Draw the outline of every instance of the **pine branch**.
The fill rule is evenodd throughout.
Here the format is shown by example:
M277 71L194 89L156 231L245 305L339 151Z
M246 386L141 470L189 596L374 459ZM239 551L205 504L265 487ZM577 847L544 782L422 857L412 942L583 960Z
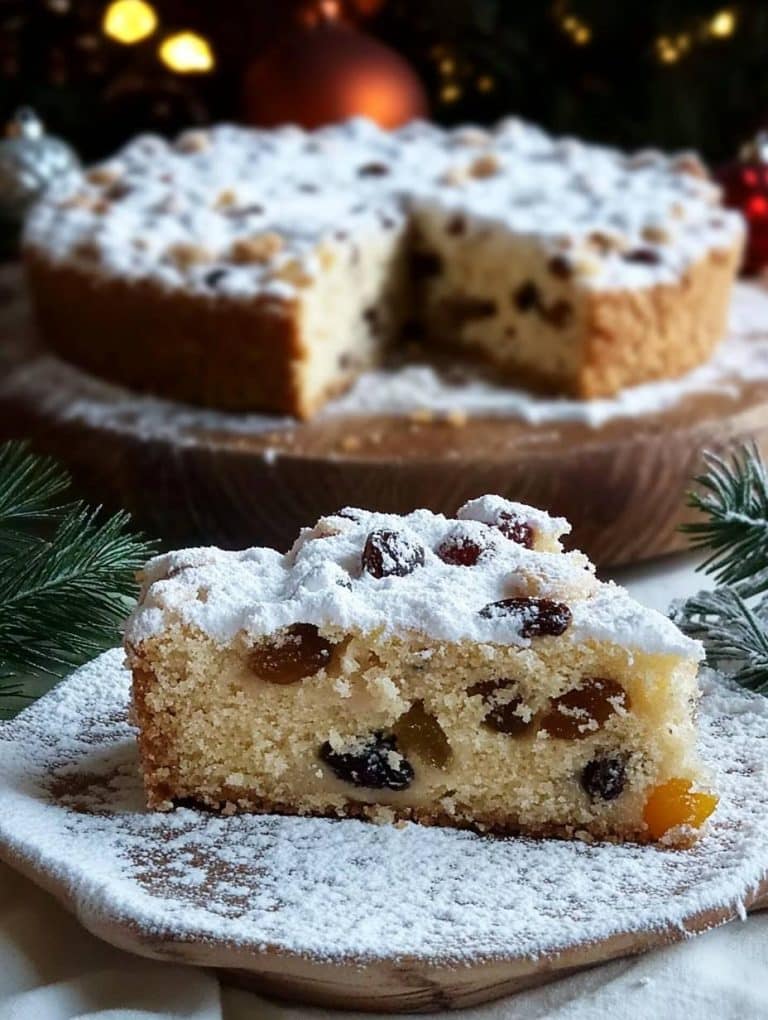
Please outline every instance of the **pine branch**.
M0 446L0 697L26 698L40 692L41 681L59 676L116 642L120 625L136 592L133 574L152 552L153 544L129 533L129 516L123 512L105 519L99 509L89 510L81 502L56 506L53 501L69 486L69 476L52 461L33 456L22 443ZM36 522L44 534L27 531Z
M709 519L683 525L682 530L692 536L692 548L711 550L701 568L722 585L737 585L741 596L748 597L768 591L768 476L755 444L750 444L734 455L730 463L713 454L704 454L708 472L695 478L701 490L689 494L688 505L700 511Z

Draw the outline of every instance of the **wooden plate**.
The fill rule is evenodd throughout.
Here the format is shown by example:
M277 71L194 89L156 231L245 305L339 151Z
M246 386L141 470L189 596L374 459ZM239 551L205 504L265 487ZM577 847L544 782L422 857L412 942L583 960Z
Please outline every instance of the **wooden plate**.
M686 516L683 497L706 449L716 450L751 436L768 452L768 379L734 381L727 390L689 393L663 412L613 419L595 428L578 421L534 424L508 417L474 415L462 428L444 419L417 422L405 416L340 414L300 425L291 419L216 414L138 396L99 381L46 354L34 341L18 269L10 268L0 279L7 303L0 319L0 437L31 436L36 446L68 463L86 496L113 507L127 507L147 530L174 545L215 543L229 548L261 543L287 549L300 528L346 504L399 513L421 506L451 515L466 500L490 491L568 516L574 527L574 542L601 565L621 565L684 547L677 527Z
M55 895L90 931L119 947L157 959L221 968L226 978L251 983L262 992L328 1006L399 1012L427 1011L481 1003L603 961L676 941L768 904L768 783L768 701L705 678L701 711L702 753L712 765L721 800L709 830L691 851L574 842L492 838L446 829L269 816L217 817L182 808L165 816L144 810L133 731L125 718L130 680L117 649L94 660L0 731L0 856Z

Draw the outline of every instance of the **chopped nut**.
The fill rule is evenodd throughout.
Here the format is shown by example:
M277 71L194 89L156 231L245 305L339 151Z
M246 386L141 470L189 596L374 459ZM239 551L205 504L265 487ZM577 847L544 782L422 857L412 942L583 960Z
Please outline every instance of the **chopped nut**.
M642 235L645 240L651 243L665 243L669 241L669 235L667 231L660 227L656 226L647 226L642 230Z
M351 434L346 436L342 439L340 444L342 449L347 452L354 452L360 449L362 445L362 439L357 435Z
M612 251L619 251L626 247L626 240L622 235L599 230L589 233L587 240L588 244L603 254L606 254Z
M419 408L409 413L408 418L411 422L418 423L429 423L435 420L435 412L428 408Z
M458 167L453 167L446 170L438 179L439 183L445 184L449 186L459 186L466 182L468 175L466 169Z
M206 263L211 260L211 254L201 246L191 243L181 242L171 246L167 251L167 254L176 265L181 269L187 269L195 265Z
M269 232L237 240L232 245L230 255L232 261L239 264L262 263L267 263L283 248L284 244L283 238L278 234Z
M176 142L176 149L181 152L186 153L192 153L202 151L208 147L210 143L209 137L207 133L203 131L189 131L180 136Z
M573 270L576 275L585 276L593 276L600 272L601 268L601 264L597 259L588 257L581 257L573 260Z
M486 178L497 174L501 169L501 163L497 156L493 153L486 153L476 158L470 166L469 171L471 175L476 178Z
M104 166L102 167L95 167L88 171L86 175L87 180L94 185L105 186L112 184L120 177L119 172L115 169Z
M233 189L229 188L220 192L215 201L214 206L217 209L225 209L230 207L236 203L237 199L236 193Z
M276 278L301 288L308 286L313 282L313 278L307 271L303 264L297 259L291 259L276 269L274 274Z
M328 271L336 262L336 253L333 248L333 247L327 244L321 244L318 248L316 252L321 268Z

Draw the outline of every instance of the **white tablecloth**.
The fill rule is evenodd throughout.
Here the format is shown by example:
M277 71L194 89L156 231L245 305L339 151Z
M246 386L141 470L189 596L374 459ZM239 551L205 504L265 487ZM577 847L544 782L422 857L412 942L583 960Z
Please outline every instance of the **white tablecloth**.
M196 1020L323 1020L359 1016L274 1003L249 993L220 986L216 977L208 972L144 960L114 949L89 935L54 900L6 867L0 866L0 1020L71 1020L82 1017L116 1020L150 1020L154 1018L192 1018ZM687 942L637 958L610 963L539 989L460 1014L468 1020L545 1020L680 1020L768 1020L768 912L731 924ZM664 610L671 599L703 586L689 559L682 558L633 569L618 577L643 602Z

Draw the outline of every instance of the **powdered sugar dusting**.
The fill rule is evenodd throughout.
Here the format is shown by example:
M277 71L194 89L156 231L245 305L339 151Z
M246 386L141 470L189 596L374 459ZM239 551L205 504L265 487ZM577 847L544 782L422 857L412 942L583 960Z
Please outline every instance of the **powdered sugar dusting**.
M195 943L221 949L220 960L226 962L227 947L292 954L330 961L412 958L443 963L491 958L531 958L616 934L656 930L683 937L687 920L703 911L727 906L735 917L768 868L768 702L705 675L700 714L702 756L713 771L721 802L701 841L689 850L482 837L467 832L410 825L401 829L355 821L251 816L220 818L182 808L165 815L144 810L134 734L126 719L130 680L116 649L85 667L0 732L0 852L64 895L87 925L99 931L107 920L132 929L130 941L162 951L162 943L185 944L186 959L194 959Z
M481 613L486 606L512 597L533 596L568 603L573 623L558 640L579 642L593 638L648 652L699 658L702 646L683 635L667 618L634 602L623 588L595 580L593 567L582 553L543 552L525 548L487 524L503 512L554 537L566 531L566 522L537 510L490 495L467 503L458 513L464 535L485 550L476 566L463 567L444 562L437 551L448 535L456 536L457 522L422 508L404 516L346 509L341 515L321 519L313 529L304 529L289 554L281 555L271 549L253 548L238 552L209 549L180 550L150 561L140 602L126 629L127 646L134 647L175 621L196 628L224 645L243 635L251 639L299 622L366 633L421 634L430 639L528 645L522 615ZM402 576L374 576L363 567L363 551L370 533L381 530L400 536L411 548L423 551L422 563Z

